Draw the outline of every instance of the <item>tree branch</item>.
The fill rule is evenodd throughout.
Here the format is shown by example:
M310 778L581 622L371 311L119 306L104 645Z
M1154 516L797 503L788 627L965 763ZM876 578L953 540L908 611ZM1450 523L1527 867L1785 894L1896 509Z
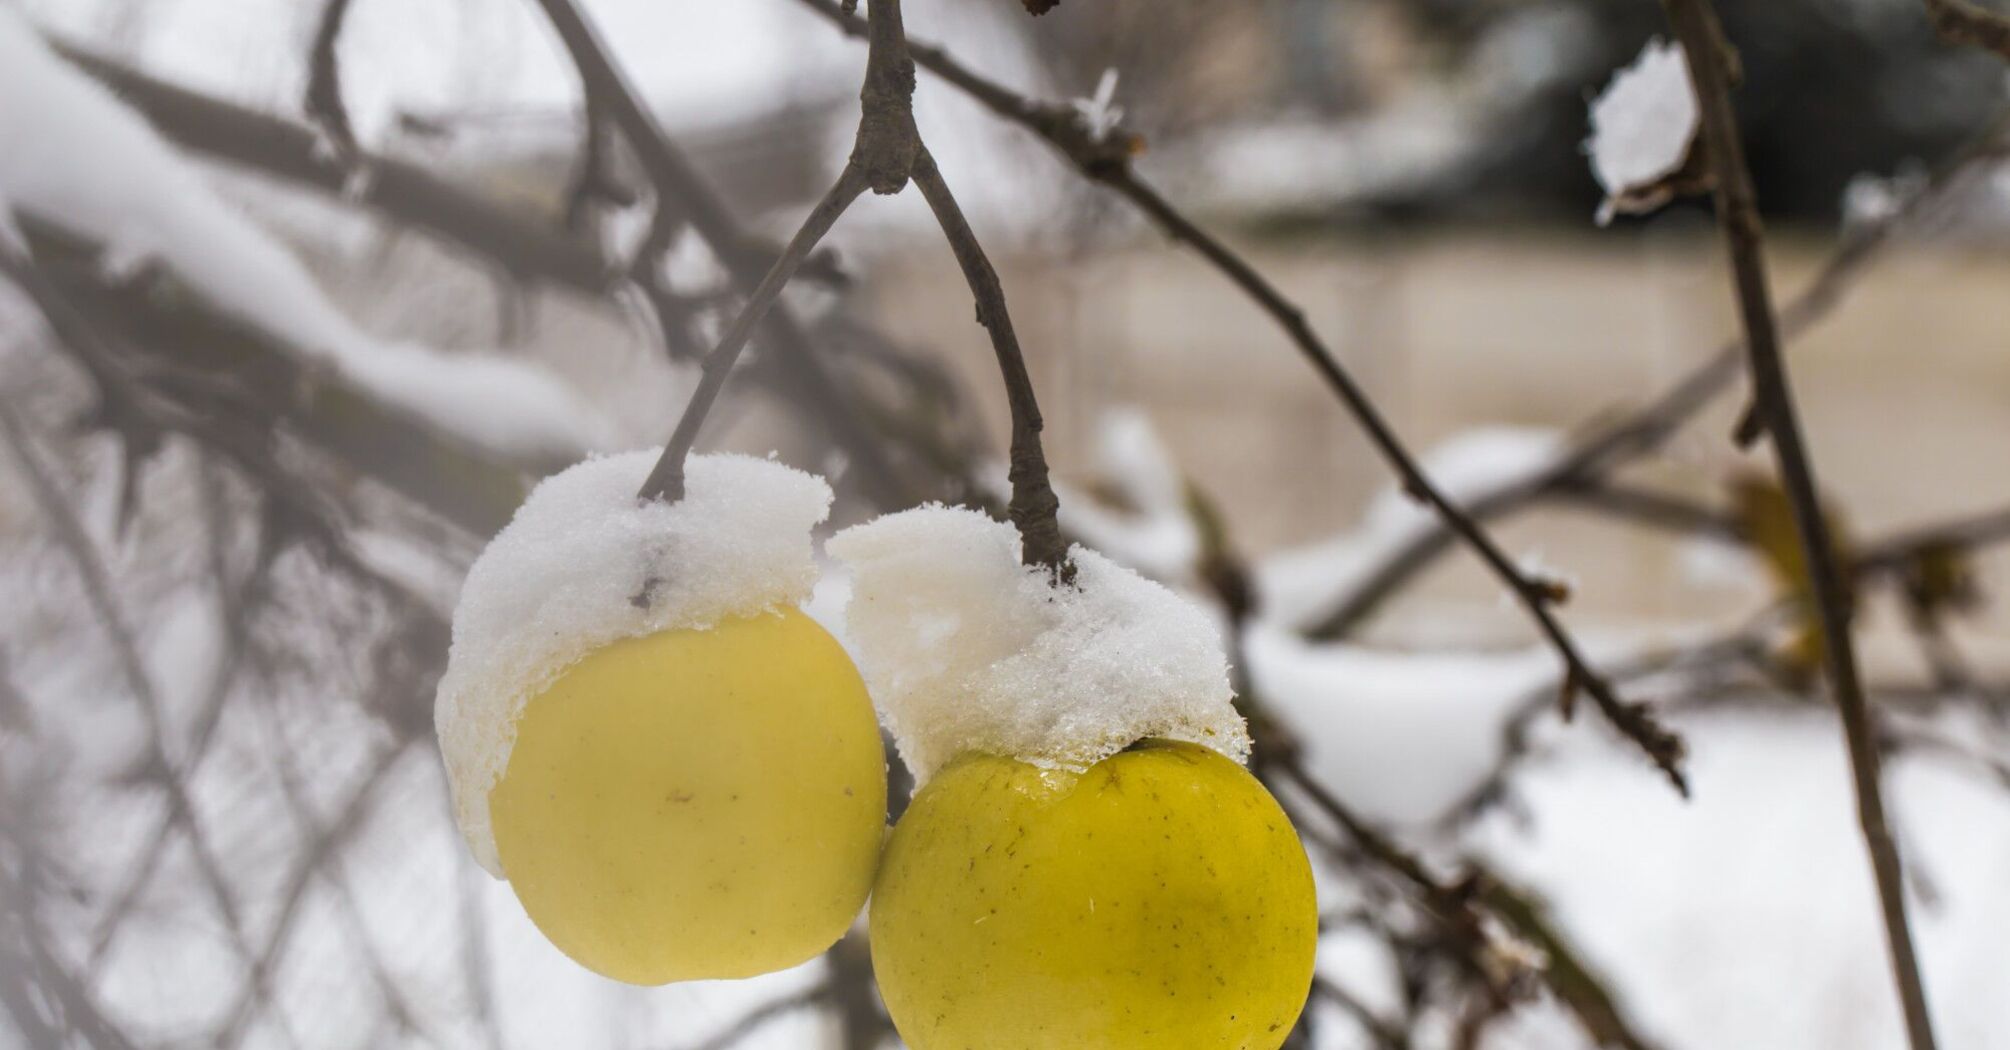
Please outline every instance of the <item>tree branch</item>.
M1040 436L1043 422L1028 369L1014 330L1000 281L930 154L924 149L913 171L914 180L930 206L975 297L978 323L988 331L1002 375L1011 412L1012 428L1009 457L1010 515L1022 538L1022 561L1042 567L1062 581L1072 579L1073 569L1057 520L1059 502L1052 485Z
M1985 9L1967 0L1922 0L1931 24L1943 39L1952 43L1982 47L2010 60L2010 18Z
M1767 283L1762 225L1730 95L1729 46L1708 0L1663 0L1673 29L1685 52L1691 83L1701 108L1704 146L1716 175L1716 204L1732 269L1757 404L1787 492L1814 589L1829 679L1848 744L1859 818L1875 876L1891 961L1912 1050L1933 1050L1935 1040L1905 908L1902 865L1884 813L1877 732L1859 678L1850 620L1850 592L1843 578L1789 384Z
M1647 708L1622 701L1579 651L1575 642L1551 611L1555 592L1525 575L1478 524L1429 479L1367 395L1311 327L1302 310L1241 257L1190 220L1130 170L1127 150L1114 150L1054 108L1034 105L963 70L936 50L915 51L917 61L944 75L1000 114L1039 134L1072 160L1085 176L1109 187L1144 212L1168 236L1191 247L1273 319L1356 420L1397 477L1404 492L1430 507L1480 558L1524 608L1566 667L1565 701L1582 690L1616 729L1637 744L1684 794L1688 789L1681 769L1683 750L1680 739L1659 724ZM831 0L802 0L807 6L849 30L858 24Z
M704 361L701 378L663 452L638 493L638 498L676 502L684 497L684 466L698 433L752 331L775 306L784 287L807 256L849 206L865 191L868 182L855 165L847 165L825 197L811 212L786 249L751 295L717 345Z
M612 60L600 38L574 0L536 0L579 70L586 92L614 120L654 188L658 209L675 209L712 248L743 293L752 296L775 265L770 255L745 234L730 212L671 141ZM823 365L787 307L777 304L766 311L766 332L780 356L782 382L792 386L799 401L817 412L826 428L847 451L874 497L885 505L913 503L907 482L895 472L872 434L865 429L852 407L852 396Z
M304 97L304 110L309 119L325 133L343 161L352 162L359 156L359 148L342 94L337 44L351 6L351 0L327 0L310 49L309 76Z

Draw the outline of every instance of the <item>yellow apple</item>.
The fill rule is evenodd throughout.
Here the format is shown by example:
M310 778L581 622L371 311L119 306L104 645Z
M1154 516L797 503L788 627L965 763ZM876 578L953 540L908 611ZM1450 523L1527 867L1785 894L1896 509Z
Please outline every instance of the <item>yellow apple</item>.
M1042 769L1015 759L973 753L954 760L919 791L888 842L869 913L873 961L884 1001L901 1035L914 1050L1274 1050L1288 1037L1309 992L1318 928L1313 879L1303 847L1279 805L1245 769L1209 748L1150 739L1078 773Z
M874 712L857 670L834 639L806 615L790 610L622 640L589 654L528 702L517 724L514 748L488 803L503 870L534 923L560 950L601 975L636 984L753 976L808 961L837 940L856 917L869 892L885 829L886 769Z

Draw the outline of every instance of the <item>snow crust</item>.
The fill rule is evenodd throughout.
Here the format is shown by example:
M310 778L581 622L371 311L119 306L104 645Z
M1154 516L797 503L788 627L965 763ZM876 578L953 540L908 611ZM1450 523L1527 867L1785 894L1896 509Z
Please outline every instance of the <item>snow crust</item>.
M217 194L200 170L111 92L54 54L30 25L10 7L0 7L0 100L0 186L0 199L101 241L118 267L157 260L213 303L279 339L392 404L466 440L501 453L574 458L606 442L607 423L553 373L530 364L493 355L443 353L430 348L381 340L365 332L329 300L296 256Z
M471 567L455 610L449 661L436 696L435 719L461 832L485 870L502 877L488 812L488 795L507 766L518 717L527 701L588 652L618 640L670 629L702 629L729 618L797 606L809 597L817 576L810 532L828 513L833 493L822 479L771 460L733 455L692 456L687 465L686 496L675 504L635 499L659 452L651 449L587 460L542 482Z
M1050 768L1083 769L1146 736L1178 739L1210 747L1237 761L1246 761L1251 743L1235 709L1219 632L1207 612L1164 587L1078 544L1071 553L1078 572L1072 585L1052 583L1043 570L1021 566L1017 531L976 511L936 505L893 514L838 533L826 549L853 571L853 591L846 615L848 640L905 762L923 784L948 761L968 750L1002 754Z
M1665 191L1655 192L1656 186L1683 166L1700 126L1699 109L1689 79L1686 57L1679 44L1655 38L1648 43L1633 64L1618 71L1604 91L1590 105L1591 136L1585 144L1593 174L1608 196L1598 216L1602 225L1616 212L1657 206L1668 198Z

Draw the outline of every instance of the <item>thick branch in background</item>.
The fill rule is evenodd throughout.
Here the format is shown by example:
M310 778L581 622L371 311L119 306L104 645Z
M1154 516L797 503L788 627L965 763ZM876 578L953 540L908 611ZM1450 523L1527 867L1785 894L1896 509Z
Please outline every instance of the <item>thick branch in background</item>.
M790 278L836 221L867 188L883 196L899 193L912 178L920 187L974 294L979 322L990 334L1011 407L1010 515L1022 539L1022 560L1043 567L1063 581L1073 577L1057 518L1058 506L1040 436L1043 425L1030 376L1010 318L1000 280L938 168L922 143L913 118L914 66L907 52L899 0L874 0L870 9L868 62L861 93L861 114L852 154L830 192L810 213L779 260L768 271L705 364L706 372L639 496L675 500L682 498L684 464L699 430L753 328L773 309Z
M312 356L211 307L163 277L131 288L104 285L97 247L44 223L26 223L44 276L78 314L128 347L145 347L161 365L195 376L229 376L235 383L217 392L225 395L246 390L278 390L292 395L258 409L339 461L480 536L488 536L506 523L527 490L528 479L562 465L549 462L507 462L466 445L415 417L383 404L375 395L314 364ZM249 440L231 442L227 450L238 462L265 463L273 449ZM120 399L117 385L105 393L102 356L95 363L85 344L73 339L65 341L100 381L102 396ZM214 405L187 402L195 419L215 417ZM155 382L146 390L170 398L178 388L171 382ZM261 483L282 494L286 487L265 472ZM231 404L250 408L240 396Z
M1731 52L1709 0L1663 0L1671 23L1686 54L1690 78L1702 116L1704 149L1716 175L1716 205L1731 265L1757 406L1788 496L1813 587L1829 682L1844 729L1861 827L1873 868L1890 959L1912 1050L1934 1050L1935 1040L1919 966L1906 913L1905 886L1899 854L1884 812L1878 735L1859 675L1853 637L1851 592L1845 584L1787 376L1768 286L1761 219L1731 97Z
M439 236L470 251L509 276L528 281L547 282L593 294L603 294L618 284L618 276L591 244L539 224L438 177L423 167L381 156L359 153L355 159L373 174L352 202L410 227ZM315 130L299 122L258 112L159 80L122 64L70 46L57 45L59 53L113 90L166 136L188 149L338 197L353 189L348 166L321 155Z
M1942 38L1954 43L1978 46L2010 60L2010 16L1995 13L1966 0L1922 0L1930 21Z

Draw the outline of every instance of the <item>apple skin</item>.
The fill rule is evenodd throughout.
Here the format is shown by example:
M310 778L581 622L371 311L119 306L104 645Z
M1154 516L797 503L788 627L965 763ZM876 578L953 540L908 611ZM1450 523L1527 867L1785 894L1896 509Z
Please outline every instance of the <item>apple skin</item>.
M503 870L533 922L564 954L604 976L634 984L746 977L788 968L817 956L845 933L867 899L885 832L887 771L876 718L858 671L836 641L808 616L794 609L724 621L707 629L673 629L609 644L574 664L524 708L505 772L488 799Z
M870 910L871 951L882 996L901 1036L915 1050L1277 1050L1295 1024L1310 989L1318 931L1314 883L1306 853L1286 815L1260 783L1237 763L1197 745L1148 739L1079 773L1042 769L1014 759L975 753L954 760L919 791L889 840Z

